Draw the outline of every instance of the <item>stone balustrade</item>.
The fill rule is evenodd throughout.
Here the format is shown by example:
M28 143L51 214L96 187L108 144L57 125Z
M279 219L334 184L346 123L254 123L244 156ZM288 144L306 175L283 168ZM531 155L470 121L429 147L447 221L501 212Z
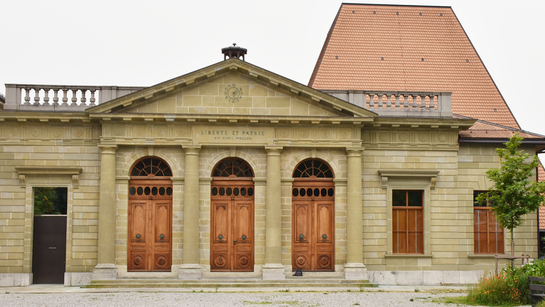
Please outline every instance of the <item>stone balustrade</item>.
M451 92L413 92L391 91L352 91L330 90L324 90L323 92L344 100L374 112L382 116L409 117L452 117L451 96Z
M6 93L4 109L9 110L48 111L67 111L72 112L83 111L86 109L131 93L144 88L144 87L95 86L87 86L49 85L19 84L6 84Z

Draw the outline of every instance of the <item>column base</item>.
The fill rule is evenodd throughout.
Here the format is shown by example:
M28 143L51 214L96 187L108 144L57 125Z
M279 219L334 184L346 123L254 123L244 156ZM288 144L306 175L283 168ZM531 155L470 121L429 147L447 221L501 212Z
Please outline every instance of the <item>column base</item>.
M93 270L92 279L93 280L113 280L117 279L117 267L116 265L112 263L113 264L97 264Z
M178 279L183 280L198 280L202 279L202 269L200 265L198 264L182 264L179 269L178 275Z
M344 266L345 278L345 279L350 280L368 280L368 276L366 266L362 263L349 263Z
M281 264L265 264L263 267L262 271L263 271L262 275L262 279L265 280L285 280L284 266Z

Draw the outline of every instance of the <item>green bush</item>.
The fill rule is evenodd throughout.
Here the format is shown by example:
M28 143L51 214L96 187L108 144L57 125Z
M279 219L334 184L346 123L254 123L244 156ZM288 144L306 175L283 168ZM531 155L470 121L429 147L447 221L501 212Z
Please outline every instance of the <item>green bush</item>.
M528 287L527 275L517 273L523 273L515 270L510 271L503 271L483 279L476 285L469 290L468 297L468 302L486 305L521 305L529 302L527 295L528 291L523 289Z
M482 279L478 284L470 288L467 298L468 302L473 304L510 306L525 304L530 304L530 293L529 289L528 276L545 277L545 260L537 260L520 268L510 267L502 270L498 273Z
M545 301L542 301L540 302L535 306L538 307L545 307Z

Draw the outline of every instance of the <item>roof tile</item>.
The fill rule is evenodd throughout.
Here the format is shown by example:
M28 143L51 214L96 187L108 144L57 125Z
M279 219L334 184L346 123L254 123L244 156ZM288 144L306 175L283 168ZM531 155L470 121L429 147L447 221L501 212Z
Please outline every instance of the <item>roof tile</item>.
M354 4L343 4L331 28L309 83L311 87L324 90L383 90L406 91L439 91L452 92L452 108L454 113L518 129L519 126L451 8L447 7L430 7Z

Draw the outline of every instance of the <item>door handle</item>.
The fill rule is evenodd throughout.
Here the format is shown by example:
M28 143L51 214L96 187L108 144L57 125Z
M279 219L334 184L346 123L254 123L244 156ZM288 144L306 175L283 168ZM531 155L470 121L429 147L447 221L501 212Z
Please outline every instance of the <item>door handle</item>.
M237 241L235 240L234 240L234 244L235 246Z

